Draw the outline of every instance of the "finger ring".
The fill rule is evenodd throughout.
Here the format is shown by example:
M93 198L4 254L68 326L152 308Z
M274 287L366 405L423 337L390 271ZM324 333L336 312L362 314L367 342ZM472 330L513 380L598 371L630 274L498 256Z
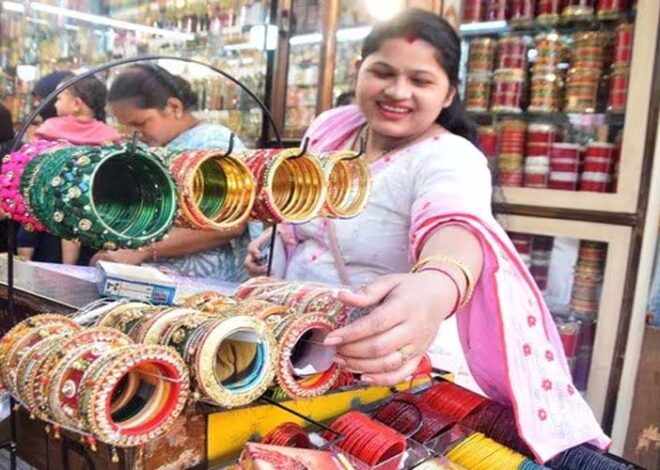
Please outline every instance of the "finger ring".
M411 345L407 345L397 350L401 356L401 360L402 364L404 364L408 362L408 361L411 357L413 353L413 346Z

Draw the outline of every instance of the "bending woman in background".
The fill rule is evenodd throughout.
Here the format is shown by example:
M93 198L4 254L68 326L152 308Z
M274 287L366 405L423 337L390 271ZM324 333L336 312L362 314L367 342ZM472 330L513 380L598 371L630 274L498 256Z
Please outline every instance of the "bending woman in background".
M410 10L387 22L376 26L364 41L356 88L357 105L334 109L318 117L308 130L311 148L318 151L355 148L361 137L367 138L366 156L373 178L372 196L364 212L352 220L317 220L300 226L286 227L282 237L288 253L284 274L286 278L348 285L358 290L339 294L346 304L373 308L370 314L327 336L325 343L338 347L338 363L363 374L362 379L373 384L394 384L411 375L434 341L444 342L443 321L454 313L465 358L477 383L490 398L513 405L519 432L541 462L564 450L588 441L604 448L609 443L585 401L575 389L554 322L536 286L502 228L491 213L491 179L484 155L474 146L475 126L467 117L456 93L460 60L460 42L456 33L444 19L422 10ZM267 231L249 247L246 267L254 274L264 274L265 268L258 264L260 248L268 239Z
M110 88L108 99L112 112L119 122L138 131L141 140L150 145L163 146L171 150L185 150L203 148L227 148L231 132L225 127L200 121L191 112L197 107L197 97L186 80L171 74L161 67L149 64L141 64L128 67L115 79ZM148 263L184 276L213 278L225 281L238 282L245 280L247 275L243 267L243 261L250 238L247 228L244 226L230 232L202 231L175 227L171 230L167 239L154 244L150 250L123 250L99 252L92 260L92 266L100 259L130 264ZM235 139L234 149L239 150L244 147L240 140Z

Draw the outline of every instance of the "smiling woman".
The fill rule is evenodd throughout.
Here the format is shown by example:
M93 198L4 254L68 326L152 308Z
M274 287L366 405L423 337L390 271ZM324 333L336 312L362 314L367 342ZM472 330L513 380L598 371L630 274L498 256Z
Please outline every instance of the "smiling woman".
M450 25L440 17L420 10L409 10L375 27L364 41L356 88L357 106L340 107L318 117L307 132L313 150L322 151L355 148L361 137L366 137L366 155L372 177L372 195L363 212L352 220L322 220L280 229L287 253L286 263L274 269L288 279L322 282L358 288L339 295L344 304L370 309L370 314L328 335L323 343L337 347L337 363L362 373L362 381L377 384L396 384L412 374L423 356L429 352L433 361L436 344L462 344L455 352L456 363L466 362L478 385L492 399L513 404L520 433L541 462L567 448L589 441L604 448L608 443L586 402L575 392L557 332L540 293L490 209L491 180L485 157L475 146L475 125L467 118L456 92L460 59L460 40ZM254 274L265 272L258 263L259 247L269 239L267 233L250 245L246 266ZM542 388L546 378L552 378L553 388Z

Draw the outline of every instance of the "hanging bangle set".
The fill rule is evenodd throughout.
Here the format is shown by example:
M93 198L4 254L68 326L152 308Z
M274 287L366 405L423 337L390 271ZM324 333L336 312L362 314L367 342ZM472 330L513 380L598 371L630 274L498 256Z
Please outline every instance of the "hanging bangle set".
M173 225L203 230L231 231L241 226L249 219L271 222L304 223L316 217L349 218L358 215L364 208L370 192L370 176L366 163L353 151L330 152L317 155L295 149L253 150L232 154L213 149L172 152L127 143L97 147L71 145L63 141L38 141L24 145L17 151L3 157L0 179L0 208L29 230L46 230L61 238L75 240L94 248L114 249L146 247L163 238Z

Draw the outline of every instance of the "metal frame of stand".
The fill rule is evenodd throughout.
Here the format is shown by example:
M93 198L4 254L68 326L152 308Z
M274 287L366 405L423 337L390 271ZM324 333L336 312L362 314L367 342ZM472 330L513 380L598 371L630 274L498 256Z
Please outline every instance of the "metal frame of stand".
M121 66L135 63L162 60L175 60L204 66L214 71L241 88L245 92L257 103L263 112L264 120L263 127L272 126L278 146L283 147L281 135L272 114L260 98L240 81L228 73L218 68L196 59L165 55L144 55L111 61L95 67L68 80L46 97L37 108L35 108L22 125L16 136L10 153L18 150L29 127L40 112L61 93L73 85L90 76ZM7 248L7 305L9 324L15 324L14 286L14 254L16 247L15 233L16 223L9 218L8 225ZM13 470L17 469L17 422L15 412L16 401L10 396L10 438L8 442L0 444L0 449L8 450L10 454L10 468ZM276 232L276 224L272 224L272 235L269 249L268 276L271 272ZM306 144L301 151L306 151Z

